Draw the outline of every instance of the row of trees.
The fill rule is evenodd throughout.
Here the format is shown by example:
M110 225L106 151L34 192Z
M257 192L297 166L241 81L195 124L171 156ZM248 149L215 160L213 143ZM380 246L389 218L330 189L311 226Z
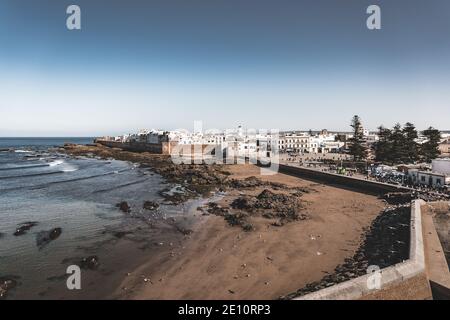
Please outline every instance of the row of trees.
M378 129L379 141L374 144L373 149L375 156L375 160L380 162L392 164L422 162L431 162L431 160L436 158L440 155L439 146L441 136L439 130L430 127L421 133L425 138L426 142L421 144L417 143L418 131L412 123L408 122L403 127L398 123L391 129L380 126ZM368 148L359 116L355 115L352 120L351 126L353 129L353 136L350 140L349 152L353 157L355 161L359 161L366 160L368 155Z
M414 125L408 122L402 128L400 124L396 124L391 130L380 125L378 132L380 139L375 145L375 160L394 164L401 163L412 163L420 161L427 162L431 162L431 160L437 158L440 154L439 148L440 138L440 131L431 127L421 133L427 141L422 144L418 144L416 140L418 137L418 133Z

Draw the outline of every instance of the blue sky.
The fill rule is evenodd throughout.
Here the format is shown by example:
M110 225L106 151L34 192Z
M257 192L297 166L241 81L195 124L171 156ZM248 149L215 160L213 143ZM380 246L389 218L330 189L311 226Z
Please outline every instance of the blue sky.
M117 134L143 128L192 129L194 120L202 120L207 128L233 128L240 124L253 128L348 130L352 114L359 114L367 128L374 129L381 124L390 126L397 122L411 121L421 129L431 125L441 129L450 129L450 2L443 0L420 1L310 0L161 0L157 1L57 0L49 1L1 0L0 5L0 136L52 136ZM68 31L65 25L66 9L69 4L78 4L82 11L82 31ZM378 4L382 11L382 30L371 31L366 28L366 8L371 4Z

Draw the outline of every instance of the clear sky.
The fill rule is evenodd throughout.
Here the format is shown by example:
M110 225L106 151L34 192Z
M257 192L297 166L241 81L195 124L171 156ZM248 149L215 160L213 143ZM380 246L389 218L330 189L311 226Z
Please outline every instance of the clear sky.
M374 129L381 124L390 126L397 122L412 121L420 130L431 125L441 129L450 129L450 0L417 1L413 0L378 1L372 0L156 0L94 0L0 0L0 136L85 136L122 133L145 128L177 129L184 128L192 130L194 120L202 120L207 128L233 128L240 124L253 128L349 130L350 119L355 113L360 115L366 128ZM82 12L82 31L66 30L66 7L71 4L80 5ZM371 4L378 4L382 11L382 30L371 31L366 28L366 8Z

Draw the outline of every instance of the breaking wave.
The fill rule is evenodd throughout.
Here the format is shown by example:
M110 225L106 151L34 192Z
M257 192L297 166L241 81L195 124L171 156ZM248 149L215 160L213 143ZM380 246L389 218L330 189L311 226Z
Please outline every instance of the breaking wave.
M47 165L49 165L51 167L59 165L64 164L64 160L56 160L51 162Z
M32 153L32 151L28 150L17 149L13 151L16 153Z
M78 170L78 167L74 165L68 164L64 164L61 169L61 171L66 172L72 172Z

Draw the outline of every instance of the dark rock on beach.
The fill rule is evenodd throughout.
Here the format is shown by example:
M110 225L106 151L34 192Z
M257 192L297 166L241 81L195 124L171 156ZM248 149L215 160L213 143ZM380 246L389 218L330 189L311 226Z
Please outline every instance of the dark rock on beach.
M268 183L263 181L259 179L254 176L253 176L243 179L232 179L228 181L228 185L233 188L241 189L246 188L254 188L268 185Z
M14 236L20 236L24 234L28 231L33 227L37 225L39 223L31 221L33 222L26 222L19 224L14 233Z
M116 204L116 207L120 209L121 211L125 213L129 213L131 212L131 208L127 202L126 201L122 201L122 202Z
M41 249L45 246L52 241L58 239L62 232L62 228L58 227L47 231L42 231L37 234L36 238L36 242L37 246Z
M143 205L143 208L147 210L151 210L151 211L155 210L159 208L159 204L155 202L151 201L145 201Z
M0 276L0 300L8 298L7 297L8 293L18 285L18 281L19 277L15 276Z
M291 194L275 193L266 189L255 197L246 195L240 197L236 199L231 203L231 207L235 209L244 210L251 213L261 213L262 216L266 218L281 218L285 222L305 219L307 216L298 212L303 208L298 194Z
M231 213L230 212L228 207L223 207L218 204L213 202L209 202L206 206L206 211L210 214L212 214L224 217L225 221L227 221L230 226L241 226L244 231L249 231L253 230L253 226L247 221L249 214L245 212L241 212Z
M207 212L211 214L220 215L224 215L228 213L229 208L227 207L222 207L218 204L213 202L209 202L207 205Z
M163 197L165 202L171 204L178 204L183 203L190 199L194 198L198 196L198 193L182 185L174 185L176 186L169 187L159 191L159 195Z
M231 207L234 209L250 211L253 211L255 206L256 200L254 197L248 196L242 196L236 199L231 203Z
M72 257L63 259L61 263L65 265L76 265L85 270L97 270L100 264L99 265L99 260L98 256L94 255L86 257Z
M204 165L200 164L196 165L192 164L179 164L177 165L170 162L163 167L156 170L156 171L170 181L182 184L189 187L189 188L199 194L204 194L222 185L227 178L228 174L223 168L223 166L217 165Z
M0 239L4 237L4 234L2 233L0 233Z
M96 256L88 256L90 257L83 258L81 259L80 264L80 268L83 269L96 270L99 266L99 258Z
M238 213L232 214L225 214L224 219L232 226L241 226L241 228L245 231L252 231L254 228L252 224L247 221L248 215L247 213L239 212Z
M241 226L244 231L250 231L254 230L253 225L249 222L249 218L255 216L261 216L268 219L278 219L271 224L274 226L281 226L289 222L307 219L308 215L300 212L302 208L300 197L302 193L296 192L293 194L275 193L265 188L261 193L256 196L247 195L243 195L233 200L231 204L232 213L228 207L223 207L216 203L211 202L207 204L206 209L208 213L223 216L226 221L232 226Z
M178 225L174 225L175 229L179 232L184 235L189 235L194 231L192 230Z

